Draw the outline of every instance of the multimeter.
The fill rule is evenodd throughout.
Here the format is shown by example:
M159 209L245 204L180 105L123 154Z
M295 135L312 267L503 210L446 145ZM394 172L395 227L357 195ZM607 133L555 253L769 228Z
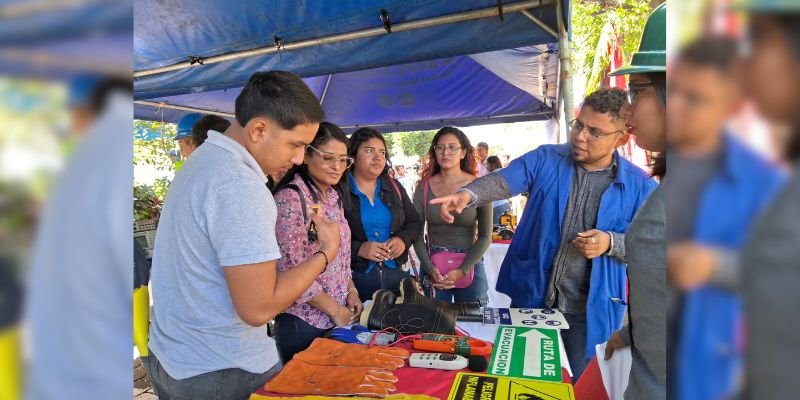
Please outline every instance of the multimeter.
M479 355L486 356L491 355L493 347L492 343L470 337L427 333L421 335L420 339L414 339L412 343L412 347L418 350L448 353L453 353L467 357L474 355Z
M409 366L417 368L427 368L449 370L460 370L468 367L469 361L464 357L454 354L432 353L415 353L410 356L409 361Z

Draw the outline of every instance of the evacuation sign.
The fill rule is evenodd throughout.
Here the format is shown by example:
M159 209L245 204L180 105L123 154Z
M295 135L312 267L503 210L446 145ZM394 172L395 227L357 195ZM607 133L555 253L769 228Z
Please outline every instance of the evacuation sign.
M560 360L559 335L557 330L538 328L528 328L501 326L498 330L488 372L492 375L514 377L556 382L562 382L562 372Z
M574 392L571 385L563 383L544 382L518 378L512 378L459 372L456 377L447 400L571 400L575 400Z
M484 307L483 325L497 325L559 329L569 329L569 326L563 314L557 310L551 309L511 308L498 308Z

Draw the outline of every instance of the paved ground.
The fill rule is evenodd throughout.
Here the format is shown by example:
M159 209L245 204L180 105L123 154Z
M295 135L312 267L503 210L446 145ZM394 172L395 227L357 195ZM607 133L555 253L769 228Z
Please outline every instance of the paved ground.
M136 358L133 365L134 369L133 398L139 400L157 400L157 398L152 391L149 379L146 374L140 358Z

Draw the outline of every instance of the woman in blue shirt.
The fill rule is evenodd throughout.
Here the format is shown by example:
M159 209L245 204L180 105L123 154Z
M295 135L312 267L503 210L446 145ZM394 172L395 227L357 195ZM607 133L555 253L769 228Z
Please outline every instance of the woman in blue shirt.
M389 167L387 150L383 136L374 129L362 128L351 135L348 155L355 160L346 182L350 196L344 195L345 214L352 234L351 242L353 279L361 300L371 299L373 293L379 289L389 289L399 295L399 281L410 275L407 264L408 258L408 250L420 233L421 227L420 219L404 188L388 175Z

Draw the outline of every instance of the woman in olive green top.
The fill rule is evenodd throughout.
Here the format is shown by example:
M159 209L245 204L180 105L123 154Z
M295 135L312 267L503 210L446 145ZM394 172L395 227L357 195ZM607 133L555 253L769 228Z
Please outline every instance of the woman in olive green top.
M439 205L423 205L425 196L428 201L437 197L452 193L476 179L478 170L473 147L464 133L458 129L451 127L445 127L438 131L426 156L420 183L414 193L414 206L426 222L426 227L414 246L424 272L431 280L436 290L436 299L449 302L480 302L482 306L488 303L488 285L482 258L491 243L492 223L492 212L491 203L483 207L465 209L461 214L455 216L455 220L452 224L444 223L439 215ZM460 266L443 276L431 263L430 254L449 252L466 253L466 257ZM471 271L474 270L474 277L470 286L463 288L454 288L455 283ZM424 236L427 230L427 242Z

